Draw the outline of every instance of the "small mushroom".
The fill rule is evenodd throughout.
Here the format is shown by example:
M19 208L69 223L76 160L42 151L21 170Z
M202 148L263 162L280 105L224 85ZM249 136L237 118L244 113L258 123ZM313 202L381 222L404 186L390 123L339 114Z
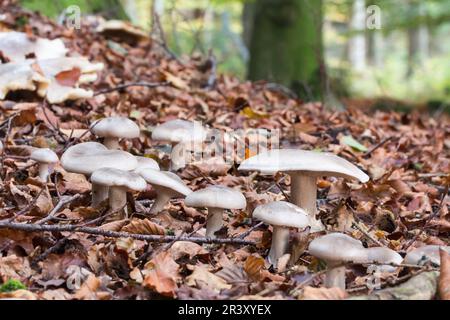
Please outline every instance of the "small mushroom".
M31 152L30 157L34 161L38 162L39 166L39 177L41 181L46 182L50 173L50 165L52 165L58 162L59 161L58 157L55 152L47 148L39 148Z
M242 171L259 171L263 174L273 174L279 171L288 173L291 178L291 202L307 211L309 215L313 218L318 230L323 230L324 227L320 220L314 220L317 213L316 198L317 200L317 178L323 176L330 176L343 177L349 179L356 179L364 183L368 181L369 177L365 173L348 161L333 154L310 151L291 149L276 149L261 153L242 162L238 169Z
M96 136L104 138L103 144L109 149L120 149L119 140L123 138L130 139L139 137L140 133L139 127L134 122L127 118L123 117L108 117L95 121L91 126L91 130Z
M157 197L155 201L150 210L150 213L155 214L161 211L171 198L182 195L185 196L192 192L184 183L182 179L175 174L171 172L164 171L154 170L147 168L142 169L134 171L139 174L145 181L153 186L157 193Z
M423 265L429 262L436 266L440 266L440 255L439 250L440 248L446 251L450 254L450 246L427 245L412 250L407 253L405 257L403 262L406 264L417 265Z
M341 233L332 233L314 239L309 245L309 253L314 256L325 261L328 269L326 273L325 285L327 288L336 287L340 288L344 290L346 286L345 281L345 274L346 270L345 263L351 262L356 263L363 263L367 261L367 253L361 242L351 237Z
M206 236L209 237L214 238L217 231L221 229L223 221L223 217L224 209L244 209L246 206L246 199L240 191L224 186L210 186L191 193L185 198L185 205L192 207L204 207L208 208L208 214L206 228Z
M180 154L186 150L189 143L201 143L206 139L207 133L206 129L198 122L193 122L180 119L168 121L155 127L152 132L152 140L165 141L171 142L172 147L171 162L171 170L176 170L182 168L185 164L184 159L180 159Z
M109 150L102 144L95 142L84 142L68 148L61 157L61 164L66 171L76 173L83 174L88 177L95 171L101 168L114 168L126 171L134 170L138 164L138 160L132 155L126 152L118 150ZM108 188L102 185L92 183L92 206L96 207L108 197Z
M147 184L146 184L145 180L136 173L113 168L102 168L93 172L91 176L91 181L98 185L102 185L109 188L109 203L110 209L114 212L119 212L122 214L122 218L128 218L128 214L126 206L127 200L126 195L127 191L141 191L145 190Z
M293 204L283 201L276 201L258 206L253 212L253 218L264 222L273 226L272 238L272 242L268 258L269 262L273 265L277 265L277 260L287 252L289 241L289 228L295 228L302 229L311 226L311 220L309 215L304 210Z

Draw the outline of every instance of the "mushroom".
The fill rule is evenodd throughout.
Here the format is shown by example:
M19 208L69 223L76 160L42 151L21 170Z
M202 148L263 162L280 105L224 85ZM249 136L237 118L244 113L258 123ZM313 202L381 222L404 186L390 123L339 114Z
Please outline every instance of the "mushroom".
M109 167L126 171L134 170L138 164L138 160L132 155L126 152L118 150L109 150L102 144L95 142L84 142L68 148L61 157L61 164L66 171L82 174L88 177L95 171L101 168ZM108 188L102 185L92 183L92 207L98 207L100 203L108 197Z
M186 196L192 192L184 183L182 179L175 174L171 172L164 171L154 170L147 168L135 170L145 181L153 186L157 193L157 197L155 201L150 210L150 213L155 214L161 211L170 199L177 196L181 195Z
M128 218L128 214L126 206L127 200L126 194L128 190L135 191L141 191L145 190L147 184L143 178L136 173L113 168L100 168L92 173L91 178L92 182L98 185L102 185L109 188L109 207L114 212L120 212L123 217L121 218Z
M367 253L361 242L351 237L341 233L332 233L314 239L309 245L309 253L314 256L325 261L328 269L326 273L325 285L327 288L336 287L345 290L345 273L346 269L344 264L349 262L360 263L367 262Z
M224 186L210 186L191 193L185 198L185 205L192 207L204 207L208 208L208 214L206 228L206 236L209 237L214 238L217 231L221 229L222 225L222 216L224 212L224 209L244 209L246 206L246 199L240 191Z
M30 155L30 158L35 161L38 162L39 166L39 177L41 181L46 182L48 178L50 171L49 165L55 164L59 161L58 157L55 152L47 148L40 148L32 151Z
M160 170L158 163L153 159L146 157L137 156L135 157L138 162L137 168L133 170L135 171L149 169L156 170Z
M366 249L367 263L375 263L378 265L370 266L374 269L381 272L394 272L397 268L394 266L389 265L391 264L401 264L403 260L402 256L394 250L384 247L374 247Z
M185 166L185 159L180 159L180 154L184 155L185 149L190 149L184 144L195 143L202 143L206 138L207 132L205 128L200 125L199 122L193 121L195 122L179 119L168 121L155 127L152 132L152 140L168 141L172 144L171 165L171 170L176 170Z
M140 133L139 127L134 122L127 118L123 117L110 117L95 121L91 126L91 130L96 136L104 138L103 144L109 149L120 149L119 140L123 138L131 139L139 137Z
M311 220L309 215L304 210L293 204L283 201L277 201L257 206L253 212L253 218L269 224L273 226L272 238L272 242L268 258L269 262L273 265L276 265L279 258L287 252L289 241L289 228L296 228L302 229L311 226Z
M316 181L319 176L330 176L343 177L349 179L356 179L364 183L368 181L369 177L357 167L346 160L330 153L325 153L310 151L291 149L276 149L261 153L242 162L238 169L242 171L259 171L263 174L273 174L279 171L285 172L289 174L291 178L291 201L295 204L307 211L312 218L317 230L323 230L324 227L321 221L315 219L317 212L316 202L317 194L317 186Z
M405 257L403 262L406 264L417 265L423 265L427 263L427 262L431 262L433 265L440 266L440 256L439 249L442 249L446 251L450 254L450 246L428 245L411 250L407 253Z

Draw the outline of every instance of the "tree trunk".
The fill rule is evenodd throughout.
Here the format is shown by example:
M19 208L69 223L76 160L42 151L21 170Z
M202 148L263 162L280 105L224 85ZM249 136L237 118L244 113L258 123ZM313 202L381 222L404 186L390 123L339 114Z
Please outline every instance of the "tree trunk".
M411 76L413 73L415 65L420 63L429 56L429 33L428 26L424 24L420 24L422 25L411 27L413 28L408 29L408 66L407 77ZM419 3L414 3L414 2L410 4L411 6L411 12L418 11L417 15L421 16L425 14L424 10L424 6Z
M253 21L244 21L245 32L244 37L249 46L250 52L250 58L248 72L248 77L252 80L266 80L276 82L289 87L295 91L300 97L313 99L318 97L322 91L323 65L322 22L322 0L259 0L245 6L244 17Z
M364 31L365 29L366 17L365 0L354 0L352 11L352 15L350 23L350 30L357 33L352 36L349 41L349 48L348 52L349 56L349 61L354 70L359 71L363 71L366 66L366 41Z

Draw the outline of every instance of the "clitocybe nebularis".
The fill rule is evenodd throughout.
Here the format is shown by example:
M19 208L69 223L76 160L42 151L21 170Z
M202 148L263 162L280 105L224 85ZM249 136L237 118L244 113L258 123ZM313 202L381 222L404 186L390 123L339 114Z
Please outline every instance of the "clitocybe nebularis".
M289 229L292 228L304 229L311 226L311 218L304 210L293 204L283 201L276 201L258 206L253 212L252 217L255 219L260 220L268 224L272 225L273 229L272 236L272 242L268 258L269 262L273 265L277 265L277 260L287 252L289 241Z
M223 224L223 214L225 209L244 209L246 206L246 200L242 193L235 189L223 186L210 186L191 193L185 198L185 205L192 207L204 207L208 209L208 213L206 227L206 236L214 239L216 231L220 230Z
M66 171L76 173L82 174L88 177L95 171L104 167L120 169L120 170L129 171L135 169L138 164L138 160L134 156L127 152L118 150L109 150L102 144L95 142L84 142L68 148L61 157L61 165ZM92 182L92 207L98 207L100 203L108 198L108 187Z
M450 246L426 245L412 250L407 253L404 259L404 263L406 264L423 265L427 263L427 262L431 262L433 265L440 266L440 255L439 250L440 248L446 251L450 254Z
M238 169L242 171L259 171L263 174L273 174L277 172L285 172L291 176L291 202L308 212L316 226L315 230L323 230L324 227L321 221L315 219L317 212L316 200L317 198L317 178L323 176L333 176L359 180L364 183L368 181L369 177L362 171L350 162L333 154L311 151L292 149L275 149L257 155L242 162Z
M50 171L51 170L50 166L55 164L59 161L58 157L55 152L47 148L40 148L32 151L30 155L30 158L35 161L38 162L39 166L39 177L42 182L47 182Z
M120 139L131 139L139 137L140 133L140 130L136 123L129 119L125 117L108 117L95 121L91 126L91 130L96 136L104 138L103 144L109 149L120 149L119 143Z

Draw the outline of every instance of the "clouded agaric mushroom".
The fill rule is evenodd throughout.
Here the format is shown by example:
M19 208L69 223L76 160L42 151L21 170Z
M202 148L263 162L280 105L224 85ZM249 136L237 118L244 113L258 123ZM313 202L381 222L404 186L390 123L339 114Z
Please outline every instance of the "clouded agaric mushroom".
M138 164L136 168L135 169L136 172L140 170L149 169L156 170L160 170L158 163L153 159L146 157L137 156L135 157L138 162Z
M178 154L184 150L183 144L188 142L195 143L203 142L206 138L207 132L205 128L200 125L200 123L179 119L168 121L155 127L152 132L152 140L167 141L171 143L173 148L171 157L172 161L177 159L180 160ZM180 165L172 162L172 170L179 169L185 165Z
M91 176L91 181L98 185L102 185L109 188L109 203L110 209L114 212L119 212L123 215L122 217L128 218L128 214L126 206L127 199L126 194L128 190L133 191L141 191L145 190L147 184L143 178L136 173L112 168L102 168L93 172Z
M43 148L39 149L36 149L31 152L30 158L35 161L39 163L39 177L41 181L46 182L48 178L50 172L50 168L49 166L58 162L59 161L58 157L55 152L47 148Z
M140 132L139 128L136 123L127 118L123 117L107 117L109 118L104 118L95 122L91 126L91 130L96 136L105 138L103 144L109 149L120 149L119 140L123 138L130 139L139 137Z
M171 172L154 170L147 168L139 169L134 171L146 180L145 181L153 186L157 193L157 197L153 205L150 210L150 213L155 214L161 211L171 198L182 195L185 196L192 192L177 175Z
M272 241L271 247L268 258L270 263L274 265L277 265L277 260L287 252L289 241L289 228L296 228L303 229L311 225L311 220L309 215L304 210L293 204L282 201L277 201L275 202L271 202L257 207L253 212L253 218L264 222L273 226Z
M345 273L346 269L344 264L350 262L358 263L367 262L365 250L361 242L351 237L341 233L332 233L327 235L316 238L309 245L309 253L314 256L325 261L328 269L326 275L325 286L329 288L333 287L337 287L345 290Z
M291 201L308 212L314 219L317 213L316 201L317 193L317 188L316 181L318 177L325 176L330 176L343 177L349 179L356 179L364 183L368 181L369 177L354 165L344 159L333 154L310 151L291 149L279 149L261 153L242 162L238 169L244 171L259 171L263 174L273 174L279 171L288 173L291 177ZM317 230L323 229L322 223L316 220Z
M381 272L394 272L397 268L388 264L397 264L395 265L401 264L403 260L402 256L393 250L385 247L372 247L365 250L366 251L367 263L378 263L374 267Z
M420 247L408 252L404 259L404 264L422 265L427 264L425 263L430 262L435 265L440 266L440 256L439 249L441 248L447 251L450 255L450 246L426 245L427 246Z
M206 228L206 237L215 237L215 233L222 228L222 216L224 212L224 209L244 209L246 206L246 199L240 191L223 186L209 186L209 187L190 193L185 200L185 205L192 207L204 207L208 208L208 214Z
M83 174L89 177L94 171L104 167L114 168L126 171L134 170L138 164L138 160L132 155L126 152L118 150L109 150L102 144L95 142L85 142L69 147L61 157L61 164L66 171ZM95 207L108 197L108 187L94 183L92 185L92 206Z

